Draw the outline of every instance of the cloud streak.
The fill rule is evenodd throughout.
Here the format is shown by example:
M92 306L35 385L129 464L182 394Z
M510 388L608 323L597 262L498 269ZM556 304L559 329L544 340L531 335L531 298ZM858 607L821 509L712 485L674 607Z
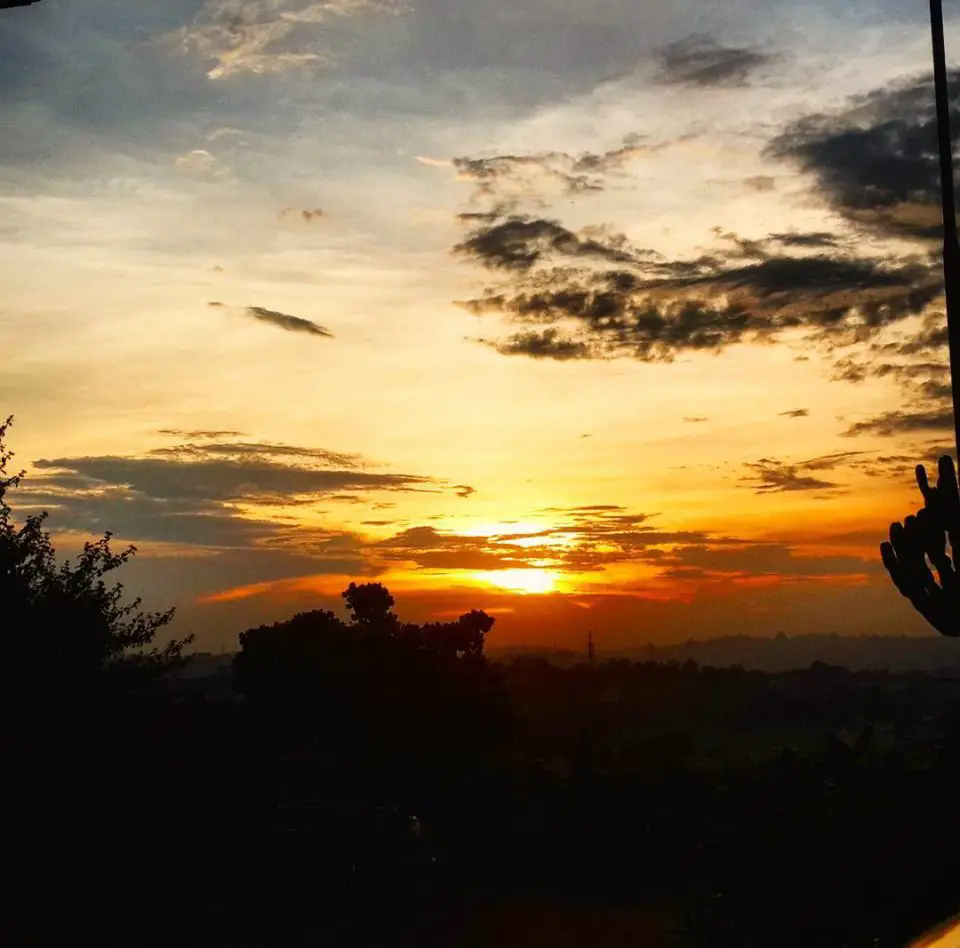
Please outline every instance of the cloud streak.
M248 306L245 310L246 315L252 318L290 332L295 332L328 338L333 338L333 333L325 327L310 320L257 306Z

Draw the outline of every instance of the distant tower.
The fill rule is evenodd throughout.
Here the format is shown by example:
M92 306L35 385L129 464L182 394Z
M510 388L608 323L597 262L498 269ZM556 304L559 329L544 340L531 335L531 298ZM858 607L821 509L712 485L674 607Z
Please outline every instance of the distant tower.
M587 650L588 654L588 663L591 667L595 665L595 648L593 638L592 631L588 631L588 638Z

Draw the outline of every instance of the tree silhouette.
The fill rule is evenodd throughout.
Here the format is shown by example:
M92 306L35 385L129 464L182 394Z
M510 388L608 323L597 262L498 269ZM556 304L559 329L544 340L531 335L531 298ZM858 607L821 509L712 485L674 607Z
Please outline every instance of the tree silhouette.
M381 583L351 584L342 594L353 620L347 624L331 612L320 610L296 615L290 620L243 631L233 665L235 689L244 696L270 734L270 744L290 754L319 754L332 768L375 767L413 768L429 760L450 760L488 746L503 721L503 690L498 688L499 676L483 656L484 638L493 626L493 618L480 611L468 612L453 622L420 624L402 623L391 610L395 599Z
M87 542L75 562L57 562L56 551L44 526L47 514L27 516L18 527L7 499L9 492L21 484L23 473L8 475L8 465L14 454L6 448L6 436L13 418L0 425L0 602L2 606L10 669L19 674L26 669L38 672L61 693L83 693L109 682L113 687L158 679L184 662L183 651L193 636L154 646L156 635L173 619L173 609L160 613L142 612L140 598L124 604L122 584L106 585L105 577L125 564L136 552L132 546L117 554L111 549L109 532L96 542Z
M916 470L917 483L924 499L924 507L903 521L891 524L889 542L881 543L881 554L884 565L897 588L934 629L947 637L960 637L960 584L955 563L960 544L960 492L953 460L945 455L938 463L938 479L936 487L931 488L925 467L920 464ZM930 565L937 571L935 577ZM947 540L951 549L947 553Z
M385 586L379 583L370 583L358 585L352 581L348 588L341 594L356 624L362 627L385 629L396 624L397 618L391 610L396 602Z

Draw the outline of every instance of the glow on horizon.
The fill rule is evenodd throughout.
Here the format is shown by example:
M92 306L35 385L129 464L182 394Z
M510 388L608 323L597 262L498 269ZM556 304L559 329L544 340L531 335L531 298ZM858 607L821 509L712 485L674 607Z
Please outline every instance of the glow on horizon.
M476 581L485 585L493 585L499 588L515 593L541 595L556 592L559 576L555 571L541 568L490 570L473 573L471 578Z

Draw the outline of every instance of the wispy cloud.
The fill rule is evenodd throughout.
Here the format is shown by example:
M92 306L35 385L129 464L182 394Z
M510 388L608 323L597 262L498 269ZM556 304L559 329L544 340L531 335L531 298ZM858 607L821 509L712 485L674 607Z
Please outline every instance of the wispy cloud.
M167 38L167 42L185 54L196 56L206 63L210 80L221 80L244 74L265 75L332 66L337 60L337 51L328 45L328 29L338 20L402 12L403 4L390 0L207 0L190 24Z
M841 484L815 476L820 472L849 467L860 461L863 452L839 452L796 462L785 462L777 459L763 458L754 462L747 462L744 466L750 473L741 479L741 483L752 488L758 493L779 493L801 491L834 491L842 488Z
M624 178L629 165L638 158L659 153L678 143L669 141L650 141L639 135L629 135L620 145L605 152L582 152L578 154L555 150L520 154L503 154L486 157L457 157L448 162L419 156L417 160L425 164L440 167L452 166L461 180L474 182L476 187L472 196L473 201L492 201L497 204L508 205L519 199L534 197L542 200L545 194L554 191L562 195L581 195L603 191L613 182Z

